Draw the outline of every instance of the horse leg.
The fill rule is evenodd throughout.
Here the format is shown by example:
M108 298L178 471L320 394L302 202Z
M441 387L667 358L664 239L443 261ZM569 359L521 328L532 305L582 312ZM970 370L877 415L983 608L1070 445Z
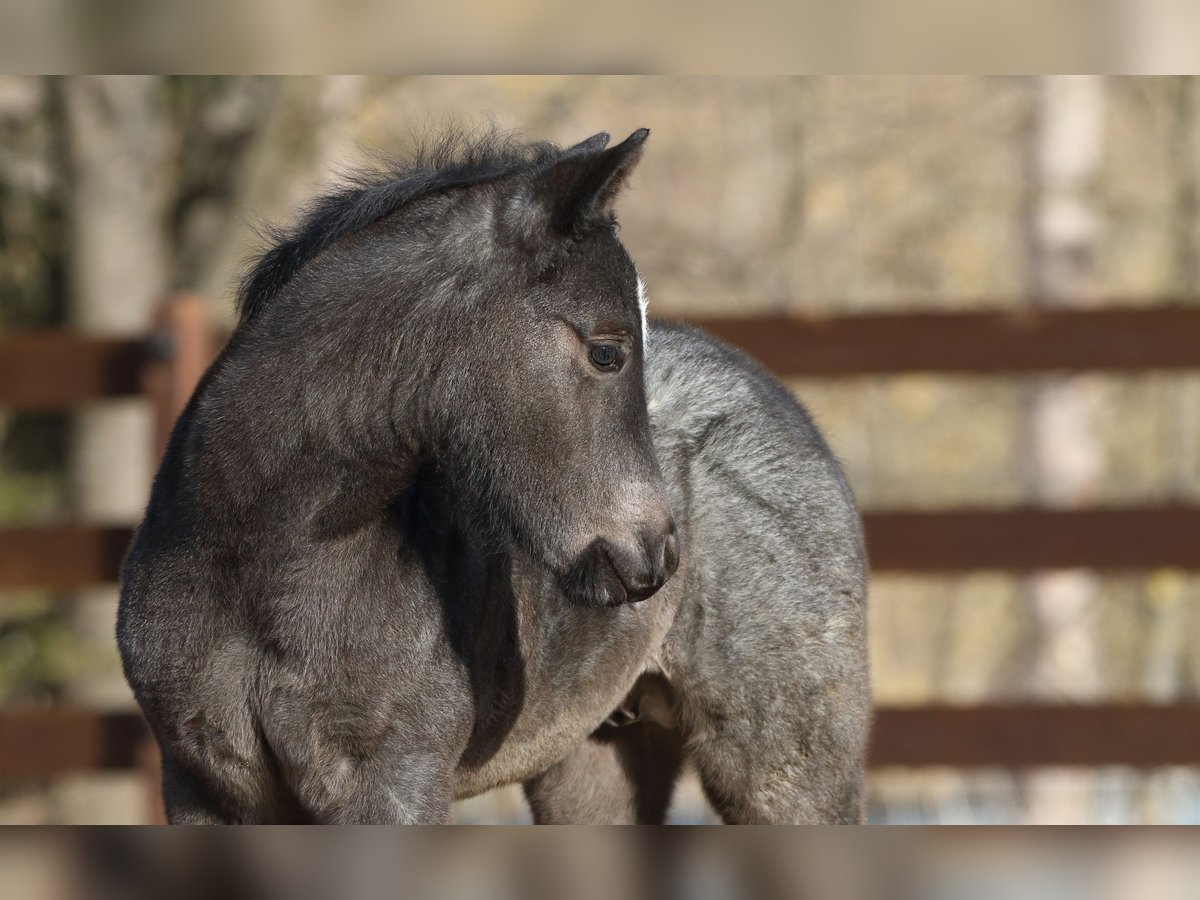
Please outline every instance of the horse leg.
M223 810L222 805L212 791L202 783L200 779L188 772L165 753L162 757L162 792L167 821L171 824L233 824L231 820Z
M565 758L546 771L526 782L523 788L537 824L660 824L665 820L683 760L682 745L678 733L649 721L620 726L604 725Z
M202 781L164 755L163 764L163 792L168 821L172 824L204 824L313 822L335 824L442 824L450 822L450 790L444 762L430 754L398 754L386 759L377 758L355 761L343 758L320 765L308 765L287 789L256 799L244 796L236 817L229 816L226 805Z
M438 754L404 750L355 761L345 757L331 760L304 776L298 784L298 794L302 805L318 823L337 824L447 824L451 822L449 765Z
M706 797L727 824L849 824L861 822L863 814L862 773L869 719L864 686L855 678L814 686L790 694L777 688L773 697L747 695L745 683L740 693L702 703L681 689L687 723L688 757L695 763ZM727 697L736 697L743 709L730 709Z
M802 750L792 754L781 754L775 760L763 760L753 772L739 772L731 760L737 754L727 755L717 748L709 747L697 753L697 762L705 795L725 824L859 824L862 820L861 778L856 772L824 771L827 767L809 765Z

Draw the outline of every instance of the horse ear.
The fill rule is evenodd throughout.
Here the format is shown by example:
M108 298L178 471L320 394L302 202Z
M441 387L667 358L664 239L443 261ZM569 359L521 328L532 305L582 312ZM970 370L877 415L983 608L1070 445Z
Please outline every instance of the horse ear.
M649 130L641 127L620 144L605 149L609 138L605 133L598 134L566 150L559 160L535 175L522 203L525 225L559 234L572 234L581 227L611 218L614 199L639 159Z
M572 146L565 151L565 155L569 155L598 152L602 150L607 146L611 136L606 132L600 132Z

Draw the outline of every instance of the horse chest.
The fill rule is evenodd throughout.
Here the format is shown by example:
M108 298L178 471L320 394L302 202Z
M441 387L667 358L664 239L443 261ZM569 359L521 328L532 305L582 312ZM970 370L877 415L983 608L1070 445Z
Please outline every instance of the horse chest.
M557 596L535 603L521 603L517 641L508 654L495 654L472 675L477 703L474 731L456 772L455 796L460 799L534 776L558 760L589 735L619 706L644 670L650 667L671 623L676 605L668 595L646 603L602 610L574 607Z

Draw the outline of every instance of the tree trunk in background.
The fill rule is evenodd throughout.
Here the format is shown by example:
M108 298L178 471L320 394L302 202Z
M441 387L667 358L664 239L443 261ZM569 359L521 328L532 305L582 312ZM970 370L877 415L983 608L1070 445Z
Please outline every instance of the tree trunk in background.
M1039 78L1036 117L1031 152L1030 295L1047 307L1089 306L1096 301L1096 249L1102 223L1092 199L1092 184L1098 173L1103 146L1105 86L1102 76L1048 76ZM1100 699L1104 687L1099 658L1097 607L1100 595L1098 578L1090 571L1074 570L1037 573L1026 583L1031 630L1026 692L1037 698L1086 702ZM1043 378L1030 389L1027 423L1029 490L1032 500L1049 507L1085 505L1102 475L1104 460L1096 423L1099 399L1094 375ZM1050 771L1030 777L1027 796L1032 821L1073 823L1087 820L1095 779Z
M171 200L171 133L166 112L163 80L156 76L79 76L61 82L69 184L71 321L77 329L99 335L143 335L149 330L153 311L171 285L168 207ZM98 402L78 412L73 437L71 471L78 518L89 523L136 524L144 507L153 466L151 413L139 399ZM113 643L117 589L109 587L87 590L75 606L74 625L88 654L70 690L70 703L97 708L131 707L132 701L116 661ZM140 792L112 779L79 779L60 790L61 819L78 822L117 818L140 819L145 805Z
M1200 209L1200 155L1196 117L1200 93L1195 76L1170 78L1169 98L1171 122L1168 177L1172 191L1171 234L1174 290L1180 297L1195 297L1200 287L1200 234L1197 229ZM1184 573L1164 571L1152 574L1144 583L1148 612L1146 647L1139 686L1148 700L1168 703L1189 691L1184 679L1190 651L1190 622L1200 581ZM1172 499L1185 499L1200 464L1200 374L1189 372L1172 377L1168 385L1166 401L1171 411L1166 447L1170 448L1168 484Z
M1173 122L1171 146L1171 162L1173 186L1173 233L1175 281L1182 297L1196 298L1200 293L1200 122L1200 87L1196 76L1183 76L1173 79ZM1200 374L1190 373L1182 376L1176 387L1175 407L1178 413L1173 418L1176 430L1171 443L1176 470L1172 474L1172 489L1182 496L1200 468Z

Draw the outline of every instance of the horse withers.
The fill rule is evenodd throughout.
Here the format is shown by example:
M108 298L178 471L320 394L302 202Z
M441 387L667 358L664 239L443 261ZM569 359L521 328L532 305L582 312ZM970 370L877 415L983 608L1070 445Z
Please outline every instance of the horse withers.
M659 822L685 761L693 763L713 808L728 822L856 822L862 815L862 773L869 718L864 557L855 504L835 461L802 408L782 386L739 352L689 328L646 324L644 288L615 228L613 200L641 154L647 130L612 147L603 134L566 149L499 136L445 141L406 166L361 178L317 202L257 263L242 286L240 324L176 424L124 571L118 637L126 674L162 749L164 802L171 822L444 822L454 800L520 781L538 822Z

